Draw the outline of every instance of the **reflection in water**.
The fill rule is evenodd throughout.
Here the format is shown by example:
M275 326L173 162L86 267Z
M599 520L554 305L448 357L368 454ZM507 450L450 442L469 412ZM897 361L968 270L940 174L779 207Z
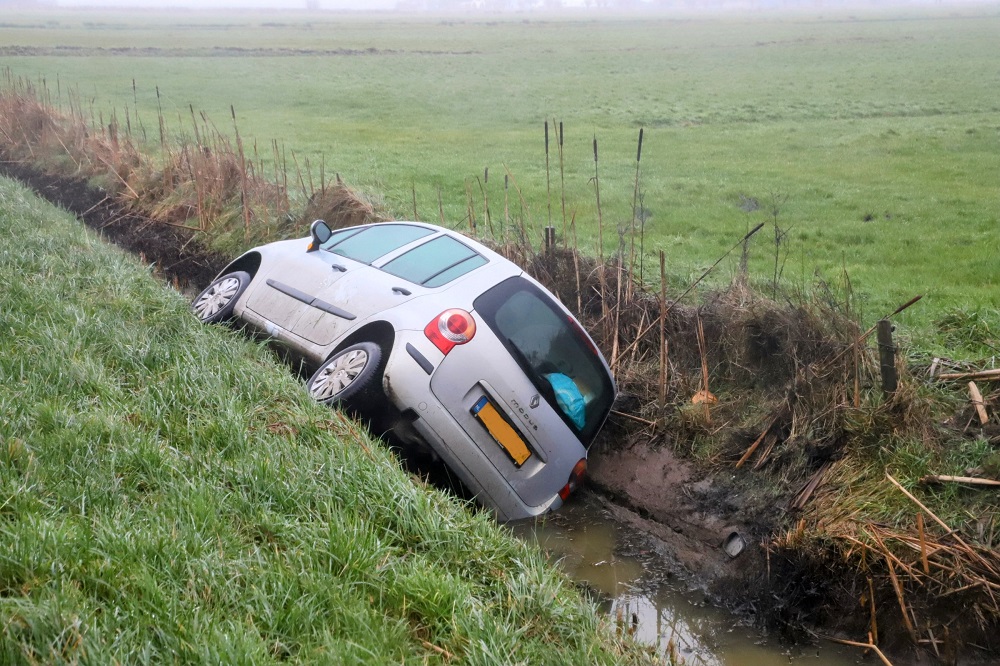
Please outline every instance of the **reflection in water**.
M640 640L657 646L664 654L674 651L686 666L843 666L858 663L860 651L830 643L789 649L743 625L731 615L706 603L703 594L686 586L682 580L673 576L674 567L666 555L658 551L658 542L647 534L615 521L602 507L599 498L582 492L558 512L534 523L530 521L513 525L514 531L521 538L534 541L559 564L569 576L591 591L599 607Z

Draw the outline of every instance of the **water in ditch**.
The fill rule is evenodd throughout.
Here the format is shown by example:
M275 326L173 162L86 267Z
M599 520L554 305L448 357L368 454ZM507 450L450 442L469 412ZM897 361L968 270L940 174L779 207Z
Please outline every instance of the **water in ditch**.
M539 521L514 524L513 529L520 538L535 542L572 578L593 592L600 608L624 631L633 632L639 640L655 646L665 655L672 652L684 666L845 666L858 663L862 656L858 649L823 641L813 646L785 646L777 638L764 636L727 612L708 603L703 593L691 588L680 578L672 574L672 567L658 555L654 538L616 520L593 494L581 494L557 512Z

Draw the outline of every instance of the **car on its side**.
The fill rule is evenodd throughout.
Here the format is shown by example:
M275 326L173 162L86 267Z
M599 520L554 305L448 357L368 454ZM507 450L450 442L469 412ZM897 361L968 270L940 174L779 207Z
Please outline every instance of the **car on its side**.
M400 440L426 446L443 461L479 502L503 521L531 517L558 508L584 477L588 449L610 412L617 389L607 363L579 322L552 294L512 262L459 232L419 222L387 222L333 230L317 219L308 238L270 243L250 250L231 262L191 304L195 315L206 324L239 319L284 344L315 369L306 386L317 401L382 412Z

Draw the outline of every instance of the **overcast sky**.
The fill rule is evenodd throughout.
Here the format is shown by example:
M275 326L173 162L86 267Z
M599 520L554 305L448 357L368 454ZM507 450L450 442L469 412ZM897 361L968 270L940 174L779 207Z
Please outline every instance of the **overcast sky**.
M148 9L163 8L214 9L225 8L289 9L302 10L306 8L307 0L48 0L59 7L132 7ZM757 4L765 6L772 5L828 7L871 4L932 5L965 4L996 4L999 0L758 0ZM399 0L317 0L318 8L325 10L392 10L401 4ZM562 0L565 7L583 6L590 3L585 0ZM722 0L712 0L705 5L719 5ZM647 3L651 0L637 0L641 3Z
M108 7L112 6L150 8L176 7L205 9L222 8L263 8L286 9L305 9L306 0L56 0L56 5L62 7ZM392 10L397 6L398 0L319 0L319 7L327 10L350 9Z

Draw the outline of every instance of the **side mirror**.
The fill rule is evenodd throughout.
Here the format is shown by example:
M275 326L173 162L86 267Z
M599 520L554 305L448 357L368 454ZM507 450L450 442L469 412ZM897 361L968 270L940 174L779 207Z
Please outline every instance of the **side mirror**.
M328 241L332 235L332 231L324 220L318 219L312 223L310 231L312 240L307 250L310 252L318 250L322 244Z

